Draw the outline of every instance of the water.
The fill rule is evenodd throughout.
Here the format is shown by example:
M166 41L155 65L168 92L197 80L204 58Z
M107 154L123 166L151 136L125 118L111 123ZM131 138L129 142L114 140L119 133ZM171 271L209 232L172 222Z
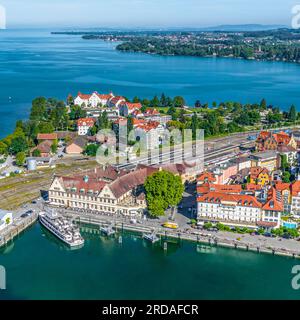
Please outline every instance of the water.
M242 60L186 57L164 57L139 54L116 52L114 44L101 41L90 41L82 40L80 36L51 35L49 30L0 30L0 138L10 133L14 127L16 119L25 119L28 115L32 99L37 96L55 97L65 100L69 93L75 95L78 91L89 92L96 90L100 92L107 92L111 90L116 94L124 95L131 98L137 95L141 97L151 97L156 94L165 93L172 96L181 95L185 97L188 104L193 105L198 98L202 103L207 102L233 100L245 102L259 102L262 98L266 98L268 102L286 109L293 103L300 106L300 94L298 82L300 78L299 65L286 63L246 61Z
M28 231L24 233L0 254L0 265L5 266L7 274L7 291L0 291L0 299L232 299L300 299L300 291L296 291L291 288L291 269L298 261L291 258L286 258L222 248L217 248L215 252L209 253L197 253L196 243L184 242L179 245L175 243L169 243L167 253L159 243L152 245L142 240L139 236L125 235L120 245L118 237L109 239L100 236L83 233L86 240L84 248L71 251L37 223Z

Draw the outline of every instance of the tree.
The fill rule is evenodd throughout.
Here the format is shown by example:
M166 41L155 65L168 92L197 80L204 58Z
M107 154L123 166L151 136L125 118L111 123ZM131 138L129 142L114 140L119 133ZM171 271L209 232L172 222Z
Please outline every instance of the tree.
M30 120L38 121L43 120L46 118L47 104L47 99L44 97L38 97L32 101L32 106L30 116Z
M195 103L195 108L201 108L202 106L200 100L197 100Z
M260 102L260 107L262 110L266 110L267 108L267 106L266 99L262 99L261 104Z
M174 207L178 205L182 199L182 195L184 191L184 187L180 177L176 176L169 172L165 171L160 171L148 177L144 185L146 193L146 197L149 211L150 215L155 217L159 216L164 215L165 211L169 206Z
M174 96L173 103L176 109L177 108L181 108L185 105L185 101L183 97L179 96L176 96L175 98Z
M35 149L32 153L32 156L35 157L40 157L41 155L41 151L39 149Z
M139 97L135 96L133 99L133 103L139 103L140 101Z
M290 178L291 176L290 172L286 171L283 173L282 180L284 183L289 183L290 182Z
M289 112L288 117L290 121L295 122L297 118L297 113L295 105L292 105L290 108Z
M51 150L54 155L57 151L58 146L58 142L55 140L51 146Z
M160 101L157 96L153 96L155 97L150 101L150 107L158 107L160 105Z
M28 146L27 142L25 138L20 136L21 137L16 137L12 139L11 144L9 150L11 154L16 154L20 152L24 152L27 151L28 147Z
M96 156L98 148L99 148L99 146L95 144L91 144L87 146L85 150L85 154L89 156Z
M25 162L26 158L26 156L25 152L20 152L16 154L16 165L19 166L23 166Z

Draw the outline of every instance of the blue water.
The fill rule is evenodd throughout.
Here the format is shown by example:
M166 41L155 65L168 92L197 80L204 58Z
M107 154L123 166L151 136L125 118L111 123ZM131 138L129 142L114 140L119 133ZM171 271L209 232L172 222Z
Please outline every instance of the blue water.
M293 103L300 106L300 93L298 84L300 77L300 66L295 64L272 62L262 62L227 59L183 57L165 57L118 52L114 50L115 44L98 41L90 41L82 40L80 36L51 35L49 30L0 30L0 138L11 132L17 119L23 119L28 116L31 100L37 96L57 97L64 100L69 93L75 94L79 91L86 92L95 90L102 92L112 91L119 95L149 97L164 92L172 96L179 95L184 96L189 104L193 105L196 99L206 102L233 100L245 102L258 102L264 97L270 103L286 109ZM11 103L8 97L12 97Z

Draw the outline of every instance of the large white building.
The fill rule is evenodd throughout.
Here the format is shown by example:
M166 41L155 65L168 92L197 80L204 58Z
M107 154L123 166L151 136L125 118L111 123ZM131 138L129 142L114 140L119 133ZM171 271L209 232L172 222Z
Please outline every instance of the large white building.
M269 193L267 202L263 204L258 201L256 197L250 195L240 194L233 194L225 192L217 192L211 191L197 198L197 202L198 220L205 221L219 222L230 225L246 226L256 228L260 226L265 227L276 228L280 226L281 217L281 213L283 210L283 205L279 195L272 188Z
M55 177L53 180L49 189L49 200L51 205L68 208L79 209L86 209L94 211L96 213L103 212L113 214L133 215L140 214L146 207L145 197L142 187L147 177L159 169L153 168L144 168L131 172L119 171L111 167L106 168L98 168L83 175L79 175L71 177Z
M85 107L90 108L88 107L96 108L100 106L107 106L109 102L114 96L112 93L108 94L99 94L98 92L94 92L91 94L82 94L80 91L77 96L74 100L74 104L83 107Z

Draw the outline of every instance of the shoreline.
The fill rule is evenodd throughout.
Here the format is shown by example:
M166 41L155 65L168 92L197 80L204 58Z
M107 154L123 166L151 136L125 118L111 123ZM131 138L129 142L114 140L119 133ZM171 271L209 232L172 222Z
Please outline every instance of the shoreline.
M151 233L155 230L155 234L159 236L161 240L165 239L167 243L169 238L180 241L182 240L211 246L212 247L221 247L241 250L287 257L296 259L300 259L300 251L295 251L283 248L280 249L267 246L256 246L252 244L241 241L233 240L232 241L222 238L218 235L204 236L197 232L190 233L182 230L175 232L170 229L156 228L151 226L131 224L128 222L119 221L112 218L110 221L101 216L91 216L85 217L75 213L66 212L68 213L60 213L64 216L72 219L72 221L80 225L85 224L99 227L112 225L113 229L117 231L124 230L131 232L136 232L140 234Z

